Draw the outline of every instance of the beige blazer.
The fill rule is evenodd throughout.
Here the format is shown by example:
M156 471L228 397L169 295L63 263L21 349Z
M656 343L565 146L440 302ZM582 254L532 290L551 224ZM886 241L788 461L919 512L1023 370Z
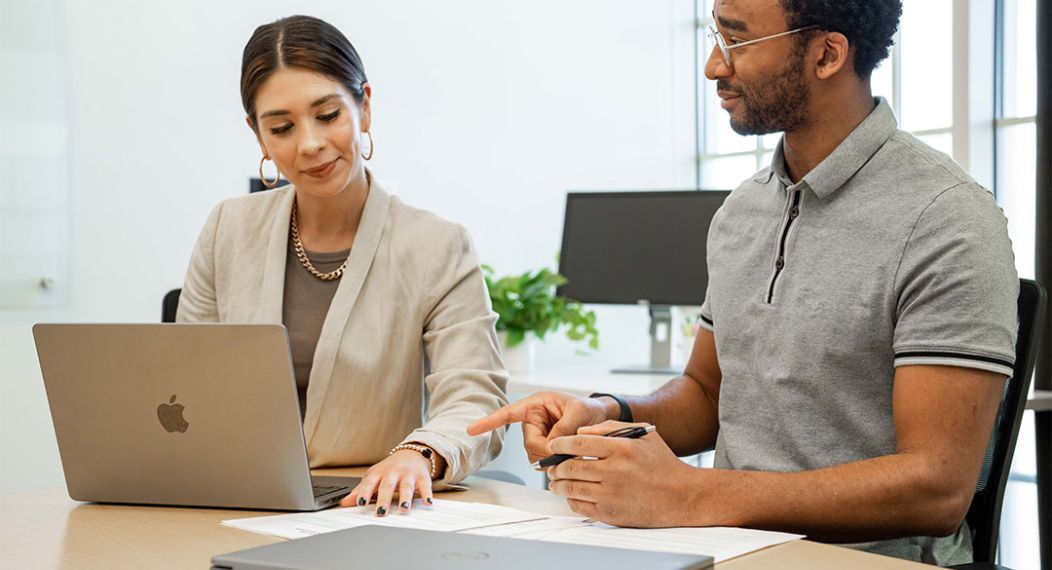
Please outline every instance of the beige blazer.
M464 228L391 197L373 180L347 266L324 321L316 349L307 392L304 432L311 466L371 464L383 459L399 442L416 441L432 447L446 459L449 468L438 487L461 479L493 459L502 448L503 430L476 437L467 436L465 426L506 404L507 373L500 357L495 331L496 315L492 310L476 253ZM222 201L211 213L195 247L179 302L177 322L281 323L285 272L287 246L294 187L288 187Z

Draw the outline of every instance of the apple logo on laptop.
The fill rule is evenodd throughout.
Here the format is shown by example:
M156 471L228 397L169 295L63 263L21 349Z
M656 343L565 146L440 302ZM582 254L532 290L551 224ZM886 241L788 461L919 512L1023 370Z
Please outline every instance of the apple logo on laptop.
M185 408L182 404L175 404L176 396L174 393L167 404L163 403L158 406L157 411L157 415L162 426L169 432L176 432L183 433L187 431L189 424L182 415Z

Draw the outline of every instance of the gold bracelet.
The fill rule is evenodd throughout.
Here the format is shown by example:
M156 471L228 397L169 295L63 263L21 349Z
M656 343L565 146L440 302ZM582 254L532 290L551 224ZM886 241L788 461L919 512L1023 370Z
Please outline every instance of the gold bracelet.
M434 457L434 452L431 448L424 445L408 443L404 443L395 447L389 452L389 456L400 450L408 450L415 451L422 454L430 462L430 475L431 479L435 479L437 475L436 470L436 461Z

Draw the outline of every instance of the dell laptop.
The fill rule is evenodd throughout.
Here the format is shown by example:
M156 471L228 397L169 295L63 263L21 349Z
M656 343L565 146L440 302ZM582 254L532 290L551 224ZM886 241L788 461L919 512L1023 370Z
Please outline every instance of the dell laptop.
M526 570L557 568L617 570L698 570L711 568L714 560L711 556L667 553L530 540L368 525L265 546L214 556L212 560L212 570L262 570L266 569L331 570L354 568L384 568L446 570L497 568L504 570Z
M357 484L358 478L311 478L286 330L277 324L39 324L32 328L69 494L77 501L299 511L319 510L335 504Z

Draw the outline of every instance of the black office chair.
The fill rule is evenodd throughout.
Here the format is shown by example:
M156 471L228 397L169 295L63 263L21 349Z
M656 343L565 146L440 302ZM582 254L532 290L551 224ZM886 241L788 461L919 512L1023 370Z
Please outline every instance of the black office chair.
M162 302L162 323L175 323L181 289L173 289L164 295ZM497 480L519 485L525 485L523 479L509 472L500 470L483 470L475 473L475 475L480 477Z
M162 302L162 323L173 323L176 321L176 317L181 290L182 289L173 289L164 295Z
M1006 383L974 497L966 517L972 535L974 563L952 567L961 570L978 570L1003 568L995 564L1003 498L1022 417L1024 411L1041 335L1040 327L1046 306L1046 294L1042 286L1031 280L1021 279L1018 303L1018 332L1015 364L1012 375Z

